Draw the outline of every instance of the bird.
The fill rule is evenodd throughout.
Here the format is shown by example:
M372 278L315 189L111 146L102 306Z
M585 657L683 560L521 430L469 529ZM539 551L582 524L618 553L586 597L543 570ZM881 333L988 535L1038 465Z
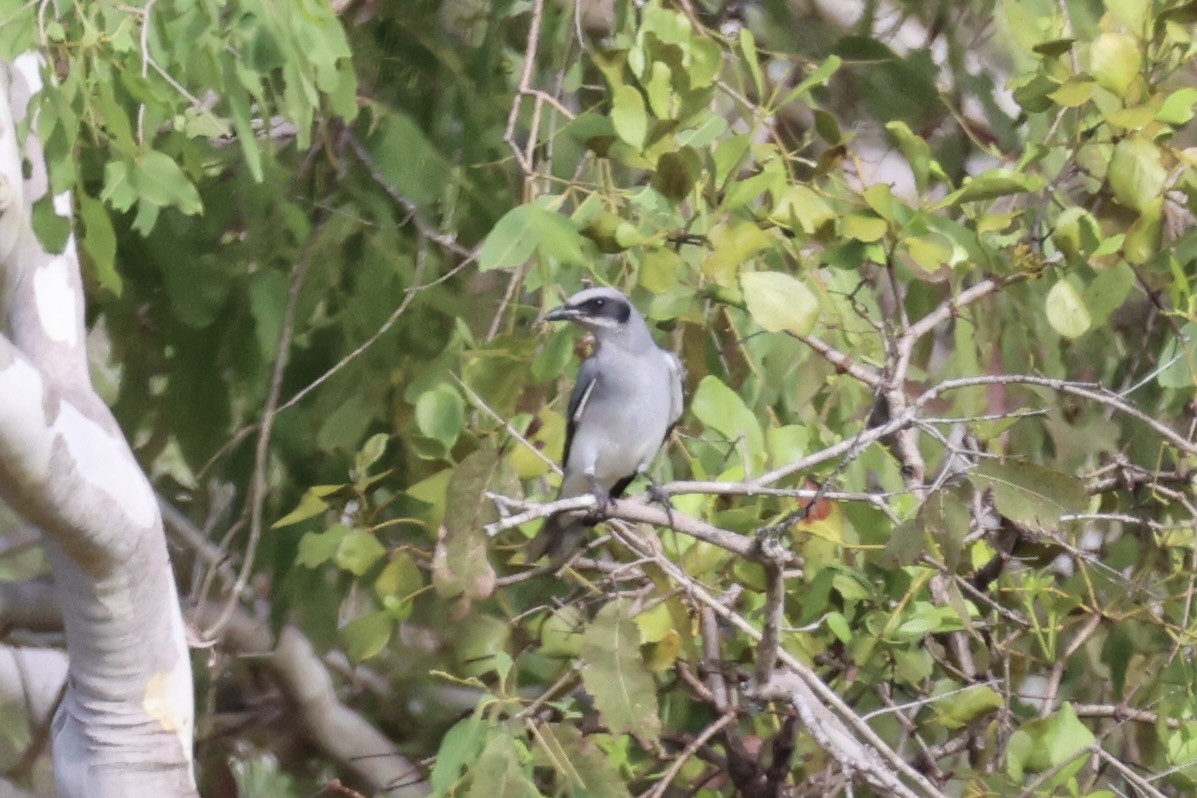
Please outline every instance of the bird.
M565 444L562 462L563 478L557 498L568 498L591 493L596 497L598 514L604 511L612 499L620 497L636 476L644 473L683 413L683 366L674 354L657 346L646 321L622 292L605 286L583 289L545 315L545 321L571 321L592 333L597 343L595 352L582 363L569 401ZM554 569L564 564L583 541L587 530L598 521L594 514L582 516L575 512L551 514L526 550L526 561L532 563L547 554Z

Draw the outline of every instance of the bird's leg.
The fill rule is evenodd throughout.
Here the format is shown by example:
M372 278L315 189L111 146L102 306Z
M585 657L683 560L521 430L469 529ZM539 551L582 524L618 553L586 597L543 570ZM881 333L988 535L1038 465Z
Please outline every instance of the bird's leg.
M596 500L596 505L593 514L597 516L605 516L609 510L612 500L609 491L598 482L593 475L588 475L591 486L592 492Z
M670 499L669 494L664 491L661 485L655 478L650 471L647 464L642 464L638 469L639 474L646 478L648 482L647 494L652 502L661 505L665 511L670 528L674 528L674 522L672 514L673 506Z

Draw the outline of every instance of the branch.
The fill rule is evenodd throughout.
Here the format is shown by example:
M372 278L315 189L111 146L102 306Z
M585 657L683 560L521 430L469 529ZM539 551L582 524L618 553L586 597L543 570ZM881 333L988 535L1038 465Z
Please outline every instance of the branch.
M607 508L606 517L666 527L717 546L743 557L757 559L752 538L717 527L672 509L668 514L662 509L626 499L619 499L611 502ZM591 510L597 507L597 500L592 493L545 503L538 503L510 498L487 492L487 496L504 508L516 508L523 511L501 519L484 527L486 534L492 537L528 522L561 512Z
M431 792L419 768L399 751L396 746L358 713L341 702L328 671L306 636L294 626L285 626L280 633L276 645L266 624L258 622L242 609L231 616L222 642L246 656L261 657L279 679L295 703L294 707L313 742L329 757L340 763L369 785L371 791L392 798L422 798Z
M515 132L518 121L521 102L524 96L530 92L532 74L536 58L544 7L544 0L534 0L530 25L525 50L523 68L516 94L509 112L504 139L511 149L518 164L525 175L530 174L532 170L530 160L522 150L515 138ZM535 137L535 130L530 136Z
M984 375L946 380L928 389L908 404L905 411L886 422L785 466L773 470L751 480L754 485L768 485L796 473L809 470L825 462L853 451L914 423L923 407L948 392L964 388L991 385L1028 385L1042 387L1096 402L1137 420L1146 425L1186 454L1197 455L1197 445L1127 402L1118 395L1100 386L1032 375L1019 374L1015 375Z
M912 791L898 780L898 775L919 786L925 798L946 798L941 792L902 758L829 687L808 667L782 647L778 652L778 658L789 673L778 670L765 688L765 699L776 695L789 701L789 695L797 695L803 706L797 707L809 729L812 722L827 733L815 737L818 744L840 761L848 761L862 773L884 780L887 789L904 798L919 798L919 793ZM762 632L717 599L702 585L690 577L661 553L633 548L634 553L650 560L694 599L758 643L764 638ZM781 688L791 684L791 677L804 686L792 693ZM776 681L779 673L783 681Z
M212 626L204 631L204 637L215 637L229 620L249 582L261 533L264 505L268 488L266 476L270 450L270 443L285 371L289 360L294 332L296 307L311 261L311 252L307 251L293 267L268 393L261 417L248 499L249 533L241 568L232 587L224 609Z

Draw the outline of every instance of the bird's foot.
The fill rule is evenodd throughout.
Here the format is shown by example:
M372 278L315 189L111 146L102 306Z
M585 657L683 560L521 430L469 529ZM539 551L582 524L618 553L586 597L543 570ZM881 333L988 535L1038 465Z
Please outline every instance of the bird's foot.
M606 516L612 504L612 498L608 490L601 485L596 481L592 481L592 494L595 498L596 504L592 514L599 517Z
M661 505L665 512L670 528L674 527L674 522L672 514L673 506L669 495L655 479L646 474L649 481L648 487L646 492L651 502Z

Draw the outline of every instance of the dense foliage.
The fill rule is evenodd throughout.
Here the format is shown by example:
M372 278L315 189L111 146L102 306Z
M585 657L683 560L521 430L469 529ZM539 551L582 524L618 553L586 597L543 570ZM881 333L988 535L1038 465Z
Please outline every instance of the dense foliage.
M343 651L389 685L360 700L378 726L417 756L435 756L430 783L440 794L697 795L894 791L843 738L891 749L870 761L918 795L1188 794L1197 787L1197 521L1192 479L1197 330L1193 72L1195 4L1165 0L844 3L552 2L163 0L136 8L107 0L61 9L0 0L0 54L44 47L58 82L38 117L56 188L73 188L91 288L97 374L163 494L209 531L279 622L294 618L319 648ZM634 499L617 505L602 542L561 574L524 576L522 545L541 523L499 521L552 498L570 382L584 348L575 330L537 326L540 314L589 280L622 288L688 368L688 413L655 468L673 498L670 512ZM288 751L264 722L256 734L201 739L201 783L232 756L243 790L307 796L331 771L287 759L273 776L263 751ZM215 730L229 692L253 704L252 664L214 657L197 689ZM192 604L227 599L211 557L179 553ZM843 701L815 691L792 682L813 672ZM47 212L43 241L66 239Z

